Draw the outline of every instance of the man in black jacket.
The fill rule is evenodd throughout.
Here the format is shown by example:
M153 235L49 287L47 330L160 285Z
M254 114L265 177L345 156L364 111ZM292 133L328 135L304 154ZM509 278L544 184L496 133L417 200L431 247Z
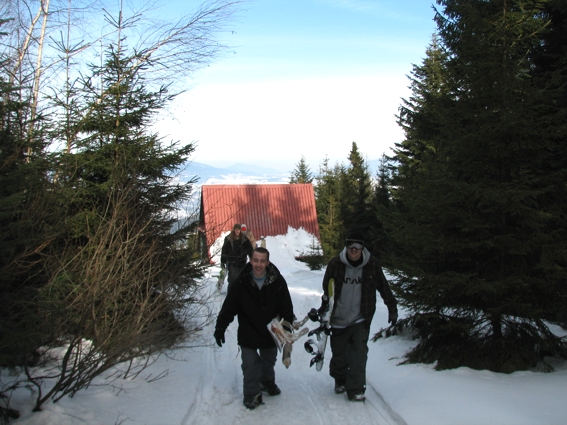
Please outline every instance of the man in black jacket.
M267 391L269 395L277 395L281 392L275 382L275 374L274 367L276 362L277 350L275 343L267 327L273 318L278 316L292 324L294 318L293 307L286 281L275 266L269 262L269 252L264 248L255 248L252 253L251 261L246 265L228 292L217 319L214 337L220 348L225 341L225 330L237 314L239 324L237 333L238 343L241 348L244 404L248 409L253 409L262 403L262 391Z
M229 235L225 238L221 252L221 264L225 266L228 272L228 289L230 289L243 268L246 264L249 255L251 259L251 255L253 248L250 242L241 229L241 224L236 223L233 227L233 229Z
M361 231L355 229L347 233L344 250L329 261L323 280L324 295L328 296L328 286L330 279L334 279L334 304L330 319L331 329L330 341L332 356L329 367L331 376L335 379L335 390L336 394L347 392L348 399L352 401L365 401L366 369L370 325L376 309L376 292L379 292L389 311L388 321L395 325L398 316L397 303L382 270L379 260L364 247L365 237ZM319 310L319 314L323 313L326 307L325 302Z

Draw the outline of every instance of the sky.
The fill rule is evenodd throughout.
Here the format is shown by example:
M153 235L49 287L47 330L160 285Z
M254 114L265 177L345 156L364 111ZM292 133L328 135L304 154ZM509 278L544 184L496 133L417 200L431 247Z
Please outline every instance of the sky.
M328 375L329 346L326 351L325 364L320 372L309 366L311 355L304 350L305 335L294 344L289 368L285 368L279 354L275 370L277 383L283 393L275 397L264 396L264 404L250 412L243 405L241 361L237 341L237 320L226 329L226 342L221 349L213 341L214 321L203 329L203 345L191 348L192 343L158 359L139 375L113 381L112 376L118 371L124 371L128 365L118 365L94 380L89 388L80 391L72 398L65 397L56 403L47 402L41 412L32 413L30 390L21 388L11 396L12 407L20 410L21 416L13 425L215 425L223 424L240 425L503 425L565 425L567 416L567 363L553 358L545 359L555 367L555 372L545 373L538 369L505 374L462 367L453 370L435 371L433 364L412 364L400 365L406 352L417 344L409 333L369 342L366 403L350 403L344 394L334 394L334 380ZM324 270L313 271L293 258L311 244L312 236L302 229L288 229L288 234L266 237L270 259L278 268L288 283L296 317L302 319L311 307L319 307ZM204 291L209 294L209 305L215 318L226 295L226 282L221 292L215 291L219 267L213 265L203 280ZM371 336L387 325L388 310L378 296L377 310L371 325ZM218 262L224 234L212 248L213 258ZM7 384L10 377L4 369L3 382ZM308 321L304 326L313 329L317 324ZM560 335L566 335L566 331L552 327ZM54 383L47 381L44 392ZM400 308L400 318L407 314Z
M231 50L194 75L188 91L177 98L156 126L161 135L185 142L195 142L198 147L191 160L213 166L222 167L240 163L279 168L289 172L303 155L314 172L327 156L331 162L346 162L353 141L368 160L379 159L384 153L390 154L394 144L403 140L403 133L397 124L395 116L402 98L409 98L408 79L413 64L421 64L435 28L433 2L426 0L253 0L242 3L240 10L231 22L231 29L219 39L230 46Z

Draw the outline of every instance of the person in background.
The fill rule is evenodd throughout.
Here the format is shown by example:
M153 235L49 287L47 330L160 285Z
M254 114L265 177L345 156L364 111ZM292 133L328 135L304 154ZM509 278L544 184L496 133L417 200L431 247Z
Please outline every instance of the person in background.
M256 248L257 246L256 240L252 232L252 231L247 228L246 224L241 224L241 230L249 240L253 248Z
M331 376L335 379L335 391L338 395L346 391L349 401L365 401L366 371L370 325L376 309L376 291L379 292L388 309L388 321L395 325L398 317L397 302L383 273L379 260L364 247L366 237L360 230L354 229L347 233L345 247L340 254L329 261L322 283L324 293L322 305L317 312L322 316L328 304L328 286L330 279L334 279L334 304L330 319L331 331L330 341L332 356L329 367Z
M277 350L275 343L267 327L274 317L280 317L292 324L294 319L293 305L286 281L280 273L276 266L270 263L268 250L264 248L254 248L251 259L228 292L220 311L217 320L214 335L217 344L220 348L225 341L225 332L230 323L238 316L238 330L237 334L238 344L241 348L244 404L248 409L253 409L262 403L262 391L266 391L269 395L274 396L282 392L276 384L274 367L276 362Z
M241 230L241 225L237 223L233 226L233 230L225 238L221 252L221 264L224 264L226 269L228 272L228 290L229 290L243 268L246 265L248 257L252 255L253 248L248 239Z

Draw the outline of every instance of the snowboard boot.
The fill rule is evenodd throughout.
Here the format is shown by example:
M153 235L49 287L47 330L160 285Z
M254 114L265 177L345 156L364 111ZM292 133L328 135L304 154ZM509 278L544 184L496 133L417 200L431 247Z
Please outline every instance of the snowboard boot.
M271 396L273 396L281 394L281 390L280 389L275 382L271 381L273 382L264 382L260 384L261 388L262 391L266 392Z
M348 391L347 394L349 401L358 402L364 402L365 400L365 396L363 392L352 392Z
M336 394L341 394L345 392L346 390L345 383L340 381L336 380L334 390Z
M254 396L245 396L244 399L243 403L245 407L251 410L255 409L259 405L263 404L262 397L262 393L260 393Z

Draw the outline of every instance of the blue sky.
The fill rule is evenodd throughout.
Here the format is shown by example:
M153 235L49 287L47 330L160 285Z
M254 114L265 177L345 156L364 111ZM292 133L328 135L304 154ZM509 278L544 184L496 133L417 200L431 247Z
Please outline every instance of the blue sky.
M291 170L303 154L314 172L326 155L333 162L346 162L352 142L356 141L361 152L370 160L379 158L404 137L394 118L402 99L409 97L408 78L413 64L420 64L435 28L432 2L425 0L257 0L244 3L241 10L231 23L231 31L222 37L222 41L232 46L232 50L196 74L191 82L192 88L178 98L172 106L169 117L163 119L157 127L161 134L185 142L192 141L198 144L193 160L215 166L225 166L240 162Z

